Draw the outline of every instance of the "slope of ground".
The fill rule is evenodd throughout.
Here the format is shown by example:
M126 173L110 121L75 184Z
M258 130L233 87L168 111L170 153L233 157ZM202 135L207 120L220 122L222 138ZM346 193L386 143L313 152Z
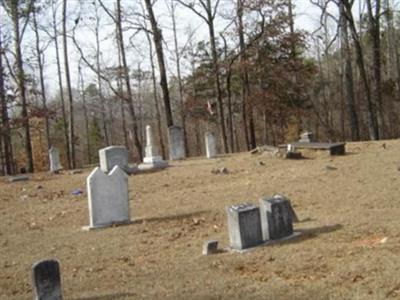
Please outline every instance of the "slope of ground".
M86 194L75 196L70 192L78 187L85 192L85 179L91 170L85 170L83 174L70 175L66 172L60 175L36 174L28 182L10 183L3 179L0 183L0 299L32 299L32 289L30 275L32 262L46 258L55 258L60 261L64 298L74 300L139 299L373 299L400 298L400 221L400 206L398 196L400 192L400 141L353 143L347 145L348 154L340 157L330 157L323 154L301 160L285 160L264 155L252 156L246 153L222 157L213 160L193 159L172 163L172 167L160 172L136 175L129 177L131 216L137 221L130 225L86 232L80 228L88 223L88 208ZM225 206L242 202L258 202L259 197L279 193L290 198L301 221L295 225L295 230L303 232L303 236L296 240L272 246L256 248L243 254L225 252L210 256L201 256L202 243L209 239L217 239L223 247L228 245ZM212 174L212 169L226 166L229 174Z

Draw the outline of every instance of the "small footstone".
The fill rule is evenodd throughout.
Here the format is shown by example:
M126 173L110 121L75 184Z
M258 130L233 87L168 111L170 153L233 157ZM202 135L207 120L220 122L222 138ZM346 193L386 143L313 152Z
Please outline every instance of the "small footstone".
M35 263L32 267L32 278L34 289L34 300L63 300L62 294L60 273L60 269L58 261L54 260L44 260Z
M265 241L270 240L283 238L289 236L293 234L293 215L291 206L289 200L284 197L276 194L273 198L260 198L261 223L263 240Z
M30 179L28 175L19 175L17 176L9 177L9 181L12 182L24 181L28 181Z
M228 225L230 244L231 248L238 250L240 250L255 246L256 246L262 243L262 238L260 216L260 211L258 207L252 204L245 203L238 205L234 205L227 208L228 220Z
M217 253L218 249L218 241L216 240L211 240L204 242L203 247L202 254L205 255L209 255Z

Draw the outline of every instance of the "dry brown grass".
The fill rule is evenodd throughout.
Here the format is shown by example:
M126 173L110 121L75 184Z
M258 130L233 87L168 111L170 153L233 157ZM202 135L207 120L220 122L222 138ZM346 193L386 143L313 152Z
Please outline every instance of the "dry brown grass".
M251 156L247 153L224 157L213 160L194 159L173 163L173 167L161 172L130 177L131 215L138 221L130 225L88 232L82 231L81 227L88 224L87 195L71 196L73 188L85 189L85 179L90 170L78 175L60 175L36 174L32 181L16 183L0 182L0 299L31 299L30 267L34 261L45 258L57 258L61 264L64 299L85 300L130 299L375 299L400 298L400 250L399 157L400 141L385 141L386 149L382 147L382 142L357 143L347 145L348 155L341 157L316 156L309 159L292 161L269 157L265 155ZM282 244L257 248L244 254L224 253L206 257L201 255L202 242L208 239L218 239L223 247L228 245L225 206L246 201L257 202L260 196L281 193L290 198L302 222L295 225L296 230L304 232L302 238ZM222 165L230 171L227 175L211 175L211 170ZM265 166L256 165L257 160L263 160ZM388 238L386 243L379 243L384 236ZM328 165L338 170L327 170Z

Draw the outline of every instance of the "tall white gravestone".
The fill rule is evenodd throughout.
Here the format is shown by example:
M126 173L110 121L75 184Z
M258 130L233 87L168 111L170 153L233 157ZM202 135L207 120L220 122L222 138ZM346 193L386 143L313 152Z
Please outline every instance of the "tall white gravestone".
M150 125L146 125L146 141L145 156L143 160L143 163L139 165L139 169L144 170L149 169L160 168L164 168L168 166L167 162L163 160L158 151L158 147L154 144L153 133Z
M49 156L50 168L50 172L56 173L63 168L60 162L59 150L57 148L53 147L52 147L48 150Z
M117 165L123 170L126 172L129 170L128 163L128 152L126 148L122 146L110 146L99 150L100 169L104 172L108 172L110 171Z
M87 178L87 186L89 210L90 225L83 229L92 229L110 226L114 224L129 223L130 221L130 213L128 191L128 175L118 166L114 166L114 167L109 174L106 174L97 166Z
M184 142L183 129L178 126L172 126L168 128L169 154L170 160L175 160L184 159L185 157L185 149Z
M216 139L214 134L210 132L207 132L205 135L206 154L206 155L208 159L216 157L217 153L216 146Z

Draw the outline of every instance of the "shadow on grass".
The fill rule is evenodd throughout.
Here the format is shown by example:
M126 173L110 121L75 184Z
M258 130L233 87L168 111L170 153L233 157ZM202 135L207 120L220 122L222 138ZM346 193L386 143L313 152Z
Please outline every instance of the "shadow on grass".
M154 222L166 221L181 220L186 218L190 218L194 217L210 212L210 210L200 210L202 211L198 211L180 214L175 215L171 215L156 217L142 218L134 219L131 224L133 223Z
M126 297L135 296L135 294L131 293L116 293L118 294L106 295L96 296L92 296L81 298L77 298L67 299L70 300L112 300L123 299Z

